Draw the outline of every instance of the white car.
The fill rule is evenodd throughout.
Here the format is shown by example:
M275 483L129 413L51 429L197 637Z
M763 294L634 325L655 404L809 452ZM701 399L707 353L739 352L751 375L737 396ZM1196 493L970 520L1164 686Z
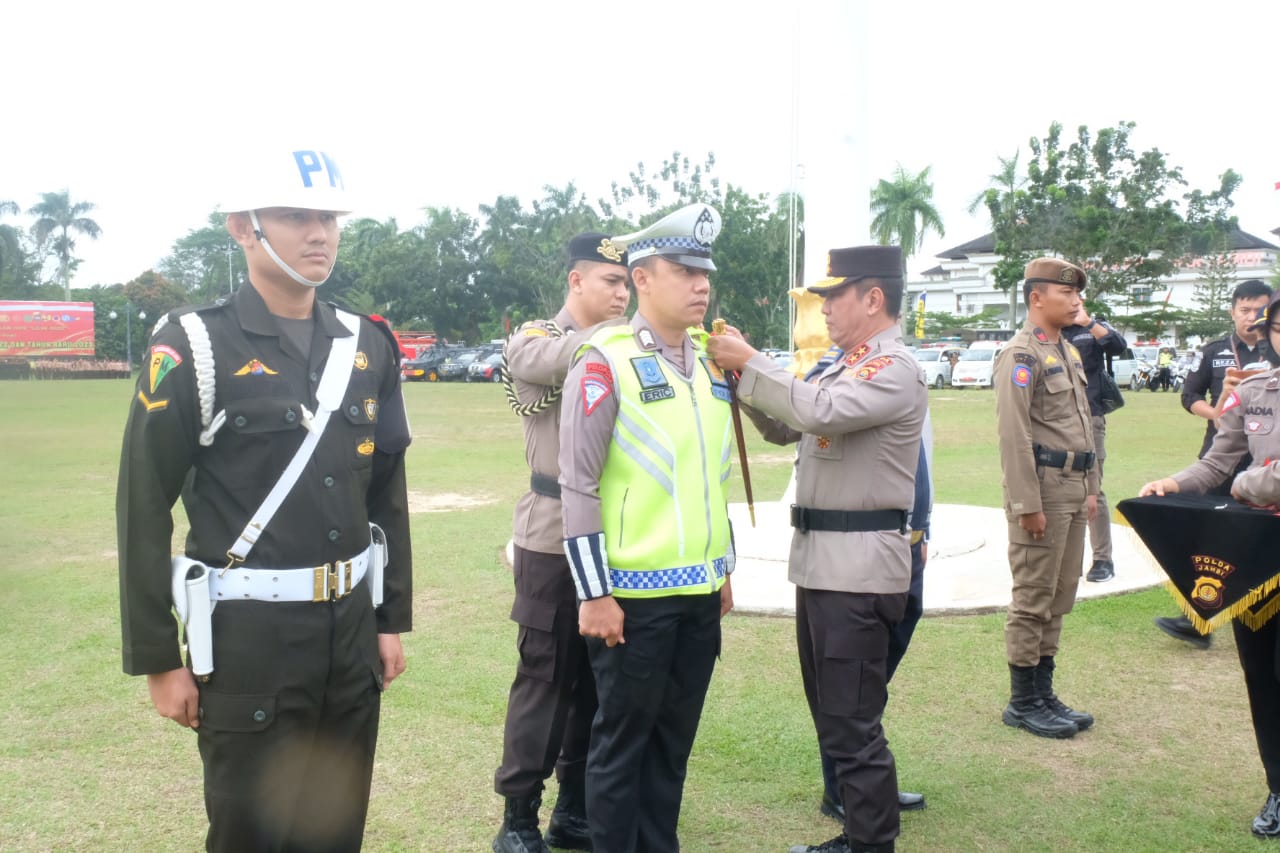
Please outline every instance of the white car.
M1003 342L990 342L982 341L961 352L952 374L951 381L952 387L975 387L988 388L992 387L992 374L995 356L1003 346Z
M952 377L952 368L949 357L951 353L960 350L933 348L924 348L913 353L914 357L924 370L928 384L932 387L941 389L950 384Z

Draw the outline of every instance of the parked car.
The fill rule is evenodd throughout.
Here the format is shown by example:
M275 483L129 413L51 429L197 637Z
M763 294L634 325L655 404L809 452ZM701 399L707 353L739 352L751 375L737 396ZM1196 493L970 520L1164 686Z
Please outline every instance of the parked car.
M503 356L501 352L496 352L475 360L468 366L466 381L471 382L501 382L503 377L502 372L502 366Z
M474 349L468 349L449 354L439 367L439 377L441 381L466 381L469 366L480 357L480 352Z
M1135 384L1139 374L1137 368L1138 362L1143 362L1152 367L1157 363L1159 344L1137 344L1131 347L1127 347L1122 354L1112 359L1112 367L1114 378L1119 386L1135 390Z
M957 348L946 349L934 348L923 348L913 354L916 360L924 370L928 384L932 387L941 389L950 384L952 377L952 367L950 361L950 354L963 351Z
M992 374L995 356L1005 344L1000 341L976 341L969 348L962 351L953 371L951 379L952 387L992 387Z
M422 381L435 382L440 380L440 367L448 355L449 351L441 347L432 347L416 358L404 361L401 366L402 380L407 381Z

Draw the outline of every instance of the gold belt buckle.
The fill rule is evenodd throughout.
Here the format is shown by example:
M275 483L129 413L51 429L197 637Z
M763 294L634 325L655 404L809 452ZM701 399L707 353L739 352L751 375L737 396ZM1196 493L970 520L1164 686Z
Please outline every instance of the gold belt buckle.
M353 565L350 560L327 563L313 568L313 602L319 602L331 600L339 600L349 595L352 590Z

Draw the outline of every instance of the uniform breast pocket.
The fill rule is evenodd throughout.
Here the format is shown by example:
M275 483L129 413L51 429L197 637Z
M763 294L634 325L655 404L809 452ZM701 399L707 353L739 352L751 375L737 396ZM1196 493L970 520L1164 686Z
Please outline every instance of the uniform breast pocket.
M840 460L843 455L843 438L839 435L830 436L824 435L815 435L806 437L810 454L815 458L827 460Z
M229 449L246 484L275 483L281 469L281 459L288 461L300 443L299 429L302 424L302 406L296 399L285 397L258 397L227 401L225 430L231 435L234 446Z
M353 469L364 469L370 467L373 453L376 447L375 438L379 412L379 403L376 386L371 377L359 377L359 383L354 378L340 413L350 435L351 449L350 461Z

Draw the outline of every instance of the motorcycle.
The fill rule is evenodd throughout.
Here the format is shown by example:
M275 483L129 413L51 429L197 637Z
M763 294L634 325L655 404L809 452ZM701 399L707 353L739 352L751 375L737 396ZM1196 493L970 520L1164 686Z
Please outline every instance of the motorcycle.
M1179 393L1189 372L1187 364L1183 363L1177 364L1172 368L1171 377L1171 390Z
M1130 383L1131 390L1138 391L1151 385L1151 381L1154 375L1154 367L1150 362L1140 359L1136 361Z

